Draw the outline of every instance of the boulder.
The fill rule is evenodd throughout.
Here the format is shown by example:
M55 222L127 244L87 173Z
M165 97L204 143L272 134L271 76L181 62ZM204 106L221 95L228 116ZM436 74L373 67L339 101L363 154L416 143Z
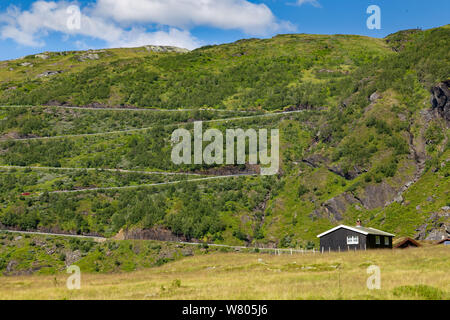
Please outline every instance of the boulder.
M369 100L373 103L380 99L381 97L381 95L376 92L372 94L369 99L371 99Z
M53 76L59 74L63 72L61 71L46 71L36 76L39 78L44 77L46 77Z
M81 55L76 58L78 61L83 62L89 60L99 60L100 58L100 56L96 53L89 53Z

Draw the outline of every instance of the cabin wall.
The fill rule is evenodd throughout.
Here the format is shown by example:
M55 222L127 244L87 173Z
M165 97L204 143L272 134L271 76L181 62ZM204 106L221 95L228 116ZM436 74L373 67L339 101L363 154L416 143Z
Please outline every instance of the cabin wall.
M389 245L385 245L385 236L380 236L381 243L378 246L376 243L376 235L368 235L367 240L367 248L374 249L392 249L393 247L393 239L392 237L388 237L389 239Z
M366 242L367 236L360 233L343 228L342 228L324 236L320 240L320 250L329 251L329 250L334 251L340 251L365 250L366 248ZM347 245L347 236L359 236L359 245Z

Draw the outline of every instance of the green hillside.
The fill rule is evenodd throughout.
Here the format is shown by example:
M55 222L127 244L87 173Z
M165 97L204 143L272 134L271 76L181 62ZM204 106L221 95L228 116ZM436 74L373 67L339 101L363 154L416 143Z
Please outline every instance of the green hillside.
M113 236L123 230L135 235L144 235L149 230L164 230L182 239L251 246L311 247L317 244L316 235L337 224L354 224L359 217L367 225L394 233L424 239L436 239L450 233L450 183L449 118L430 103L431 89L450 78L450 29L448 25L437 29L403 31L382 39L342 35L282 35L269 39L251 39L225 45L204 47L190 52L175 50L155 50L149 47L78 52L48 53L0 63L0 225L5 228ZM175 165L170 161L172 131L180 127L192 130L194 120L204 120L204 128L215 128L224 131L231 128L279 128L281 136L281 171L276 177L257 176L258 168L247 165L236 166ZM241 176L209 180L202 178L236 174ZM271 113L302 110L296 113Z

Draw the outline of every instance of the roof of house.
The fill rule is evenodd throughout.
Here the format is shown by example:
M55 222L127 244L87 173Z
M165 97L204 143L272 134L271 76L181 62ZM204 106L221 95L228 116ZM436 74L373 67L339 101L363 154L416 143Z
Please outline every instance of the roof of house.
M394 248L398 248L402 246L408 242L418 247L419 247L423 246L415 240L411 238L407 237L405 238L400 240L399 242L395 243Z
M445 238L447 239L444 239L438 242L437 244L443 244L448 241L450 241L450 238Z
M395 235L379 230L373 228L359 227L361 226L352 227L344 225L340 225L321 234L316 237L320 238L339 229L343 228L349 230L360 233L366 235L377 235L384 236L395 237Z

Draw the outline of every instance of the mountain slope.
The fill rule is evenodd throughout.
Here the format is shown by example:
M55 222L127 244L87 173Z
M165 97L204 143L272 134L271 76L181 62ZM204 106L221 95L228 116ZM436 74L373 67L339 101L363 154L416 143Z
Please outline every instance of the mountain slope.
M435 29L400 32L383 39L354 36L284 35L265 40L251 39L225 45L201 48L190 52L154 52L145 48L105 50L85 53L47 53L45 59L36 56L0 63L1 94L0 103L8 105L33 105L155 108L169 110L184 108L196 110L148 114L144 111L90 110L57 107L1 108L0 165L112 169L206 173L254 173L250 167L176 166L170 162L170 136L174 127L179 126L192 130L191 121L214 119L248 115L284 110L306 110L302 113L219 122L205 123L205 127L212 127L223 131L230 127L248 128L255 127L279 128L281 133L281 173L275 177L242 177L225 180L128 190L63 194L51 192L86 187L142 185L147 178L136 176L131 178L124 172L113 178L105 174L51 172L32 176L28 169L8 169L1 175L2 201L0 223L9 228L55 230L69 232L114 235L122 229L130 230L129 235L142 236L153 230L153 237L163 237L168 230L177 237L231 244L245 244L288 247L313 245L316 234L338 223L352 224L360 217L366 225L395 233L425 239L437 239L449 234L449 123L446 117L446 82L450 77L450 25ZM118 129L138 129L149 126L148 130L77 137L56 137L67 134L114 132ZM49 192L28 198L21 193L38 190ZM19 140L48 136L56 139Z

